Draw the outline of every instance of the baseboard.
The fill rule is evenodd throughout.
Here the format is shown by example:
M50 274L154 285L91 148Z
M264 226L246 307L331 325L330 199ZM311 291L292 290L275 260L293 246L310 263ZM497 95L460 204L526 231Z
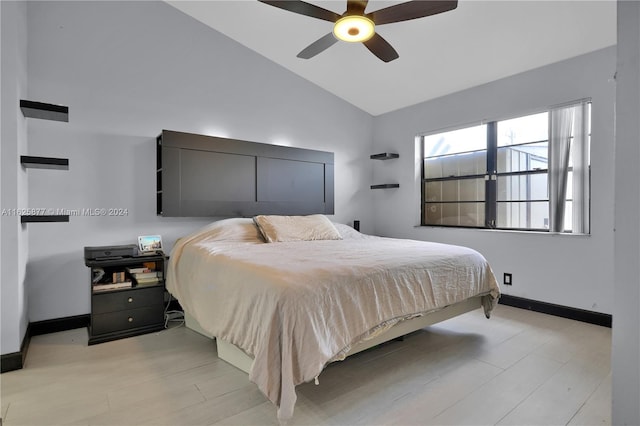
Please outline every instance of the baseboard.
M3 373L11 371L18 370L23 368L32 334L31 324L29 324L27 328L26 332L21 344L19 352L4 354L0 356L0 373Z
M22 369L24 364L23 361L23 356L22 352L13 352L15 353L4 354L0 356L0 373L4 373L16 370Z
M69 330L88 326L90 321L90 314L40 321L29 324L21 345L20 352L6 354L0 355L0 373L18 370L23 368L31 338L33 336Z
M34 336L58 332L90 326L90 317L89 313L84 315L80 315L69 317L47 320L30 323L31 332L31 336Z
M544 302L503 294L502 294L499 300L499 304L520 308L561 317L602 326L612 328L612 315L601 313Z

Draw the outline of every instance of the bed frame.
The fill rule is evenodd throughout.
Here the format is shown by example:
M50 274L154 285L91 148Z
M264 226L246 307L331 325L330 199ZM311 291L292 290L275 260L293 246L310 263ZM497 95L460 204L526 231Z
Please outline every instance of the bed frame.
M346 356L349 356L385 342L392 340L423 328L446 320L476 309L482 307L482 296L477 296L424 315L400 322L386 331L370 339L353 346ZM253 363L253 358L247 354L241 349L230 343L217 339L212 335L202 328L199 324L189 313L185 311L185 323L188 328L216 341L218 357L223 360L249 374Z

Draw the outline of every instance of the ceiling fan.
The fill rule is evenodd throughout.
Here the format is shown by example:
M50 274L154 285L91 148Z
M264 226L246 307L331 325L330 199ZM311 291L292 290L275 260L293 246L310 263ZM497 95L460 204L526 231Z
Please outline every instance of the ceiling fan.
M421 18L452 10L457 7L457 0L425 0L409 1L374 11L370 13L364 13L369 0L347 0L347 11L341 15L318 6L303 1L283 0L279 1L257 0L263 3L299 14L335 23L333 31L320 38L301 51L296 57L307 59L314 57L334 44L339 40L350 42L361 42L375 55L384 62L389 62L399 57L398 53L384 38L375 32L375 26Z

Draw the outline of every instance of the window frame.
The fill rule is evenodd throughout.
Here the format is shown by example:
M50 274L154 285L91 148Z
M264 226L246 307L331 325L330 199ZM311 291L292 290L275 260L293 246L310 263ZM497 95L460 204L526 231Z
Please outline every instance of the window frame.
M533 202L550 202L548 189L546 199L533 199L528 197L524 200L498 200L498 178L513 176L531 176L541 174L549 175L549 167L543 169L537 168L533 169L508 172L497 172L498 155L499 149L545 142L551 144L550 137L544 140L527 142L512 145L498 146L498 123L504 121L542 113L550 114L553 109L559 107L577 105L581 103L588 103L589 114L588 119L591 123L592 99L582 99L576 101L509 117L471 123L464 125L440 129L439 130L418 135L420 159L420 226L433 227L493 230L506 231L552 233L549 228L525 227L503 227L497 226L498 215L498 207L500 203L526 203L530 207ZM486 150L487 167L484 174L452 176L445 176L438 178L426 178L426 162L428 158L433 158L458 155L466 153L441 154L426 158L425 148L425 137L473 127L479 125L485 125L487 129ZM485 178L485 203L484 226L478 226L439 224L426 224L426 209L429 204L461 204L473 201L428 201L426 187L428 183L442 181L458 181ZM589 160L588 170L589 200L591 197L591 164ZM575 233L571 230L565 230L559 233L570 235L590 235L590 231L586 233ZM589 131L587 139L589 153L591 142L591 131ZM564 202L573 202L573 197L566 197ZM573 173L573 167L569 165L568 173ZM483 202L479 200L473 202Z

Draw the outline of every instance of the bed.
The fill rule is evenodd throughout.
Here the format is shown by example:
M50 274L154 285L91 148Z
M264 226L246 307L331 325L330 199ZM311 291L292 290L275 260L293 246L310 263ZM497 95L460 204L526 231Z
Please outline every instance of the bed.
M362 234L346 225L332 223L323 215L305 216L261 216L220 220L177 241L171 253L167 271L167 289L184 307L188 327L217 340L219 357L248 372L249 378L278 407L277 416L282 422L292 417L296 399L295 386L318 378L325 366L358 351L474 309L482 308L488 318L500 295L498 285L486 259L471 248L419 241L378 237Z

